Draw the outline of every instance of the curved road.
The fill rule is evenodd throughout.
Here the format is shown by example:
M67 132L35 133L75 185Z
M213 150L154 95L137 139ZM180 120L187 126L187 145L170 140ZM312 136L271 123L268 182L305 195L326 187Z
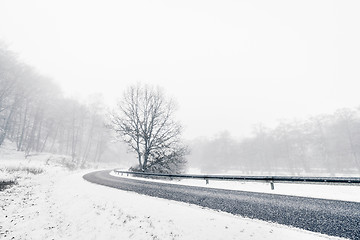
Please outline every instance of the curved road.
M360 203L290 196L229 190L216 189L188 186L151 182L111 176L108 170L89 173L83 176L84 179L90 182L124 190L161 198L179 201L197 205L238 215L277 223L296 227L333 236L343 237L351 239L360 239Z

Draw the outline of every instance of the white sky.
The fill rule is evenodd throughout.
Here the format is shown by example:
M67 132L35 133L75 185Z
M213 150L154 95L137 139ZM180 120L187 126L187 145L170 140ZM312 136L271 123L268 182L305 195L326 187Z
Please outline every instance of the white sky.
M0 0L0 37L28 63L34 66L42 73L51 77L60 84L67 94L82 97L95 92L103 93L107 103L111 104L130 83L145 82L159 85L179 102L180 109L177 115L186 128L185 137L210 136L227 129L234 136L244 136L250 134L253 124L262 123L272 127L280 119L305 118L310 115L329 113L340 107L355 107L360 105L360 1L325 1L250 0L236 1L184 0L180 1L158 0L149 1L91 0Z

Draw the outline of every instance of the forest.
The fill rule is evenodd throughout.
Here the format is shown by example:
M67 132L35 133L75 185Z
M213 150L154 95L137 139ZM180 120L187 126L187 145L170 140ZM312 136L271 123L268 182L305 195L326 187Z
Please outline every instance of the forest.
M341 174L359 174L360 170L360 109L340 109L332 114L315 116L301 121L294 121L282 122L272 129L267 128L261 125L254 127L252 136L240 140L232 138L230 133L226 131L217 135L213 139L201 138L193 140L190 144L192 147L192 153L189 159L193 166L198 168L207 173L214 173L230 171L238 171L250 174L303 174L317 175L325 173L330 175Z
M6 139L16 144L16 150L25 152L25 156L33 152L48 152L70 156L74 165L79 166L83 165L89 161L99 161L104 153L111 135L109 131L104 124L104 118L105 114L104 107L99 96L92 96L86 104L80 102L74 99L65 97L59 86L50 79L38 73L30 66L21 62L14 53L4 48L0 48L0 148Z

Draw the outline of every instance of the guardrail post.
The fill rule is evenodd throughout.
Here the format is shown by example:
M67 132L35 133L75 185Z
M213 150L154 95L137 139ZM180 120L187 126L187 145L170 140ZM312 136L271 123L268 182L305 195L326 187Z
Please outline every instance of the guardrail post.
M271 190L274 190L274 183L275 182L271 181L270 180Z
M209 184L209 179L204 179L206 180L206 184Z

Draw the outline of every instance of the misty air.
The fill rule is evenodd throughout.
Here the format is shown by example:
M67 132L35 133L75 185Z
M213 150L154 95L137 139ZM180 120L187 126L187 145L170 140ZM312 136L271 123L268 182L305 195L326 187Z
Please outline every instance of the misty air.
M360 99L359 95L360 63L360 3L354 0L346 1L323 0L292 2L279 0L231 1L180 1L50 0L3 0L0 4L0 239L130 239L134 240L255 239L360 239Z

